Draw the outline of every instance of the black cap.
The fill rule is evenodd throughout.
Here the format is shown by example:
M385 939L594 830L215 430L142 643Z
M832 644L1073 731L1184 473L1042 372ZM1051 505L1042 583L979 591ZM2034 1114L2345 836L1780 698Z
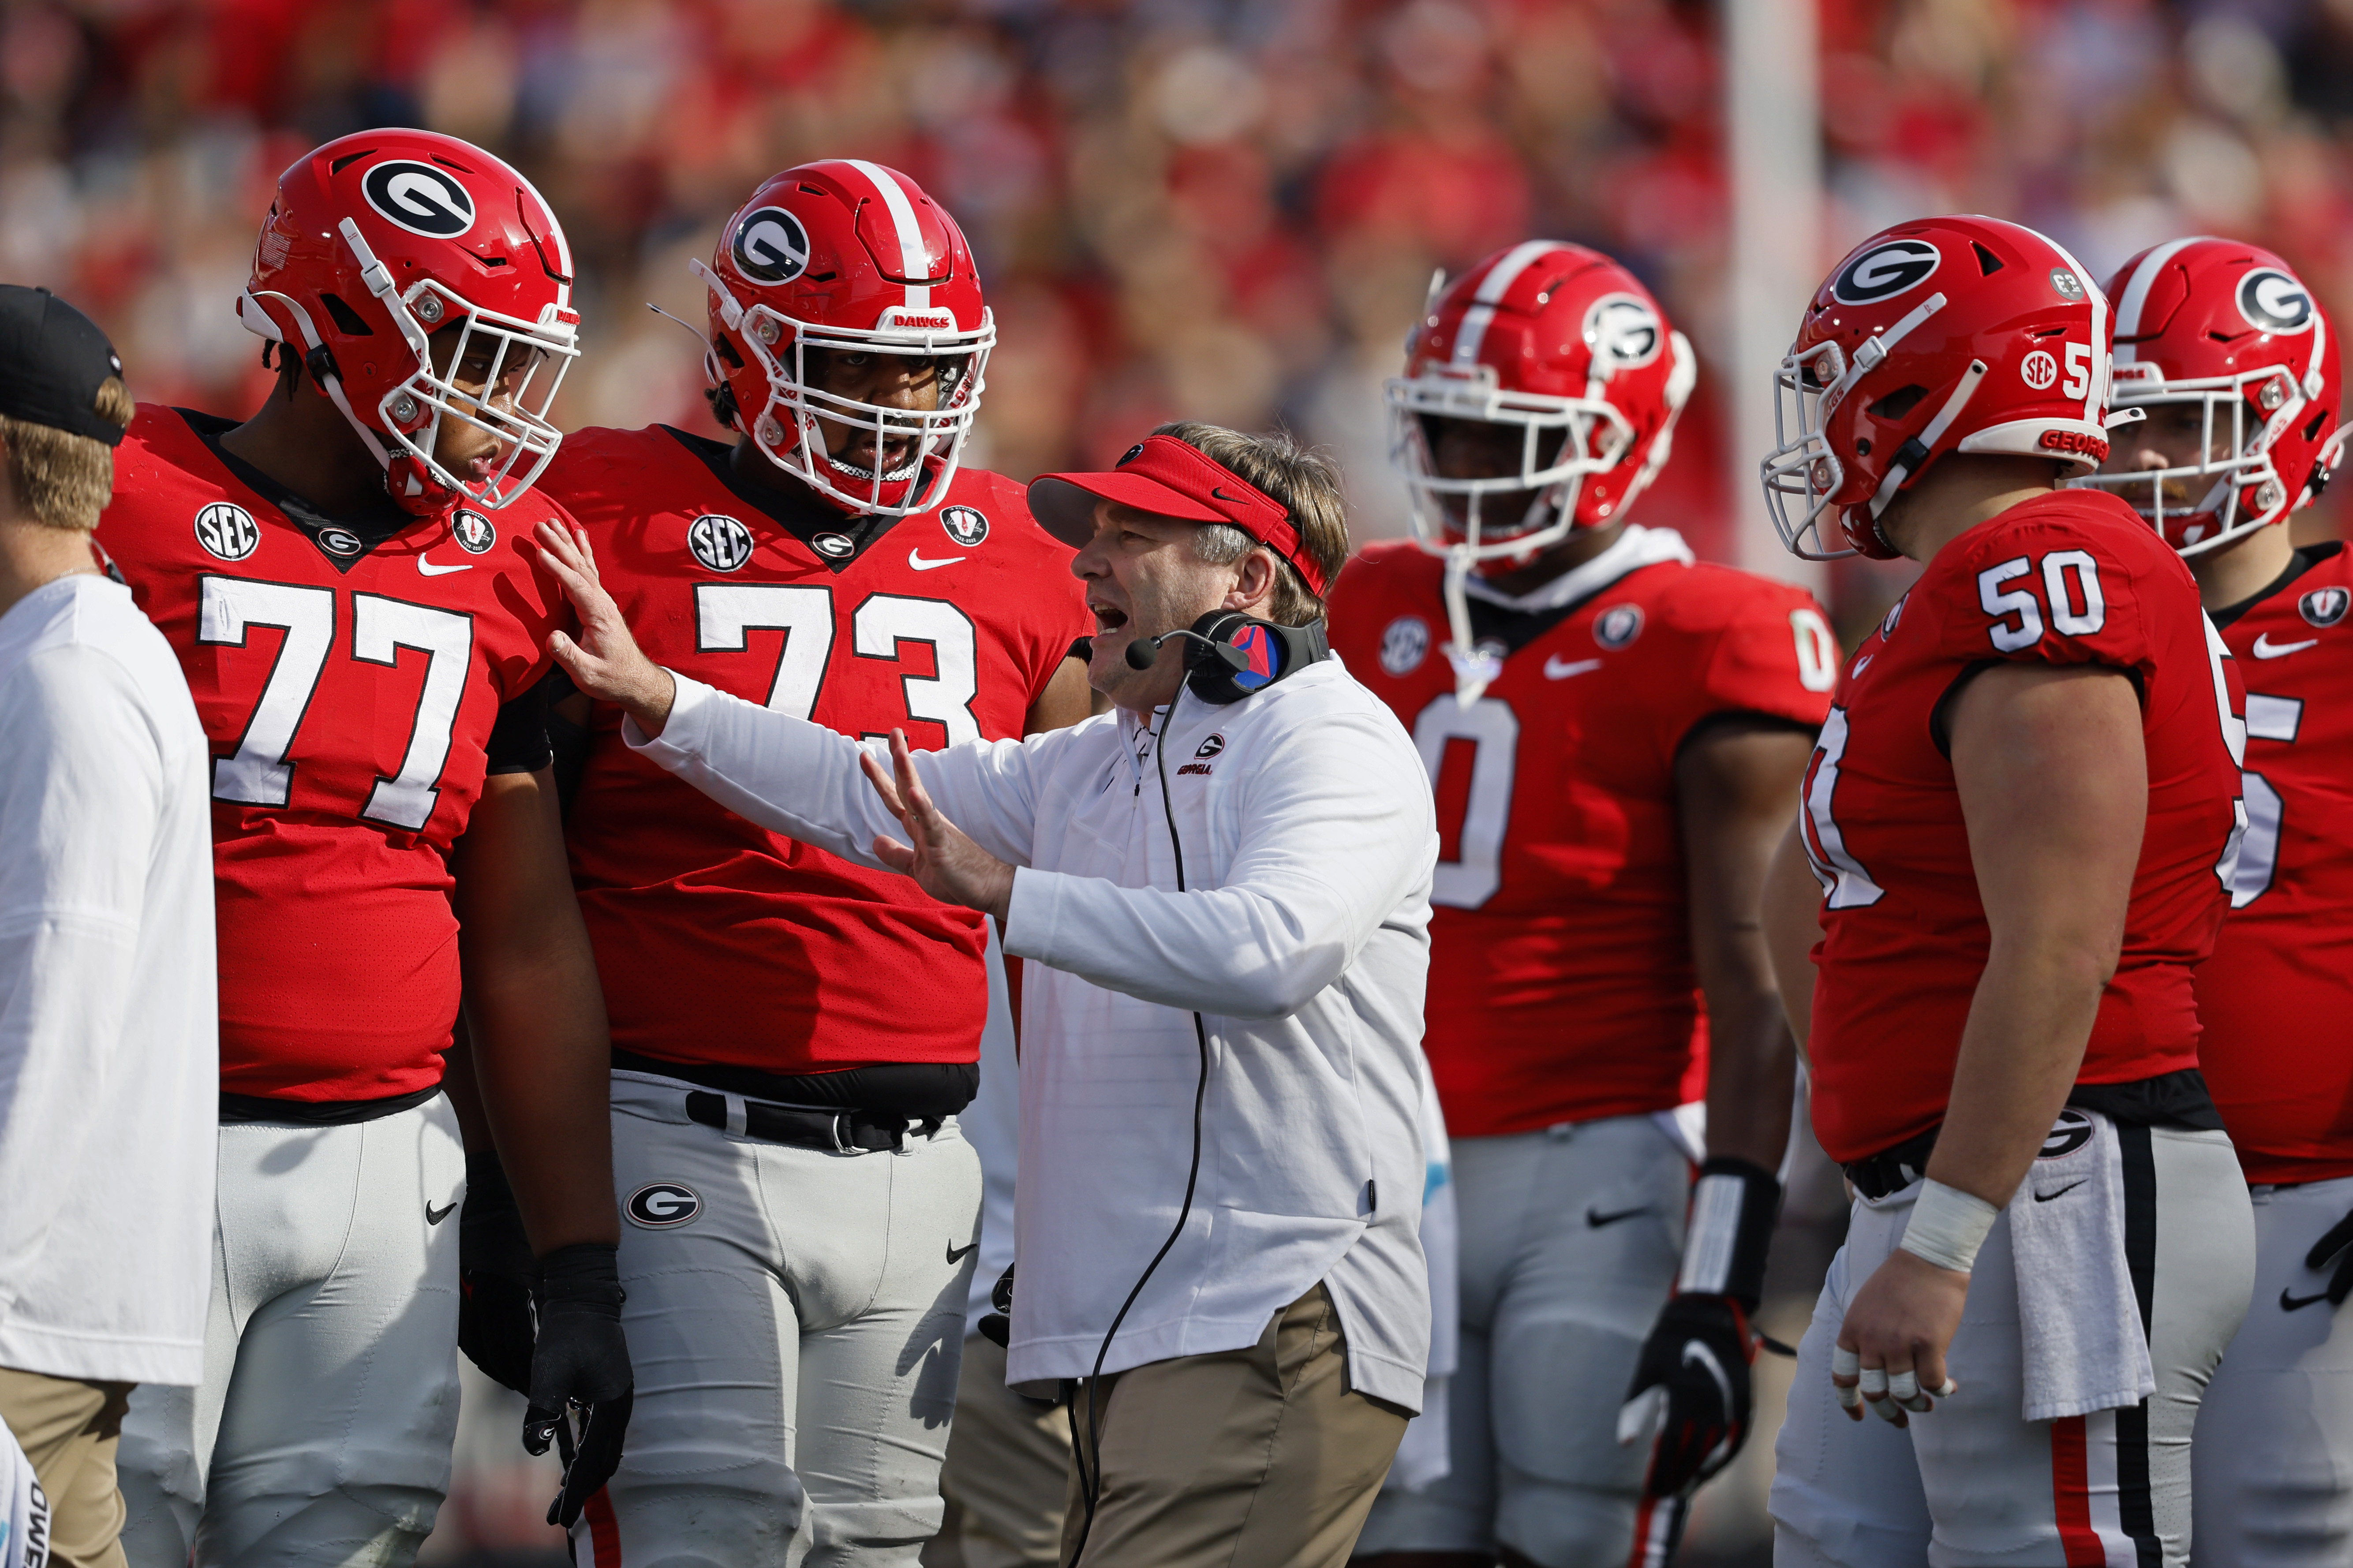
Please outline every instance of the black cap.
M99 390L107 378L121 375L121 365L104 332L88 317L45 289L0 284L0 416L96 439L111 447L120 444L125 430L96 411Z

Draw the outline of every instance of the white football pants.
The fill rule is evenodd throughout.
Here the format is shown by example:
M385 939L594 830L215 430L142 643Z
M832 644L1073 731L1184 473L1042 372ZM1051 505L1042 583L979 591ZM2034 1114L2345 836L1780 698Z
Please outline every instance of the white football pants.
M2227 1137L2221 1132L2123 1127L2126 1258L2150 1258L2149 1343L2158 1393L2137 1407L2035 1424L2022 1419L2022 1345L2008 1215L1999 1217L1978 1258L1947 1365L1961 1392L1901 1429L1872 1414L1853 1423L1834 1402L1828 1361L1850 1299L1899 1245L1920 1184L1881 1200L1854 1202L1847 1242L1834 1259L1800 1351L1786 1419L1778 1437L1770 1510L1776 1524L1775 1568L1969 1568L2182 1567L2191 1548L2190 1439L2201 1394L2246 1310L2254 1248L2245 1186Z
M2340 1568L2353 1561L2353 1304L2333 1308L2325 1296L2335 1265L2316 1273L2304 1265L2309 1248L2353 1210L2353 1177L2295 1185L2255 1188L2253 1194L2256 1243L2254 1295L2246 1320L2226 1352L2198 1415L2192 1470L2200 1561L2242 1568Z
M623 1215L619 1263L637 1390L621 1469L588 1506L573 1536L578 1568L764 1568L801 1564L912 1567L943 1520L938 1480L957 1387L981 1193L979 1163L952 1118L932 1137L911 1131L903 1152L832 1153L741 1138L687 1120L688 1084L631 1071L613 1075L613 1156Z
M1639 1491L1651 1457L1647 1446L1619 1447L1615 1428L1641 1346L1651 1333L1680 1266L1693 1171L1688 1155L1651 1116L1627 1116L1502 1137L1455 1138L1451 1144L1460 1229L1461 1327L1458 1367L1447 1384L1450 1472L1419 1491L1383 1490L1355 1548L1358 1558L1393 1552L1493 1552L1500 1542L1546 1568L1628 1562L1638 1525L1649 1518Z
M448 1484L459 1405L456 1340L459 1227L454 1217L464 1194L464 1156L455 1113L440 1096L404 1112L340 1127L234 1122L219 1128L215 1247L204 1383L196 1388L140 1386L122 1427L117 1468L128 1511L122 1542L131 1568L409 1563L430 1530Z

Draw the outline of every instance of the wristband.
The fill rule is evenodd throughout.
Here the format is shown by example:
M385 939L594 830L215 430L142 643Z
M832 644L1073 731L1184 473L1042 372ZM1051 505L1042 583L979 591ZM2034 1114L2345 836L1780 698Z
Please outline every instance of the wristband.
M617 1243L579 1243L558 1247L540 1259L542 1306L562 1303L583 1308L603 1316L617 1319L626 1296L617 1275Z
M1781 1197L1779 1183L1761 1167L1744 1160L1721 1156L1707 1161L1694 1189L1683 1259L1676 1285L1676 1294L1712 1294L1730 1297L1754 1313L1761 1299L1767 1258Z
M1993 1205L1971 1194L1931 1179L1925 1179L1900 1243L1902 1248L1933 1265L1968 1274L2000 1210Z

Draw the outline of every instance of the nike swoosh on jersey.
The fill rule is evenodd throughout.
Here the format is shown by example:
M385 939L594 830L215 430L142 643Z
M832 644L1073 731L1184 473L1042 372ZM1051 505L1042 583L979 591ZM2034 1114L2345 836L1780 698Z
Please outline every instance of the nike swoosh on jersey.
M430 577L456 573L472 569L473 563L445 563L437 565L421 553L417 559L417 568L421 574Z
M2306 639L2294 643L2273 645L2267 633L2258 637L2251 649L2254 657L2263 659L2281 658L2316 645L2320 638Z
M2049 1202L2070 1192L2084 1184L2087 1178L2049 1194L2035 1193L2034 1201L2038 1203Z
M957 1247L951 1243L946 1247L946 1261L951 1265L955 1265L976 1250L978 1243L976 1241L961 1248Z
M2326 1300L2327 1294L2326 1290L2306 1297L2293 1297L2286 1288L2283 1288L2280 1298L2280 1305L2283 1310L2292 1312L2310 1305Z
M426 1206L426 1216L428 1226L438 1226L458 1208L458 1203L452 1202L442 1206L438 1210L428 1202Z
M1547 658L1544 669L1546 679L1556 680L1564 679L1597 669L1602 666L1603 660L1593 658L1573 661L1562 661L1556 654Z
M1653 1212L1653 1205L1644 1205L1611 1213L1604 1214L1588 1206L1586 1217L1589 1227L1599 1229L1640 1215Z
M908 563L911 569L919 572L933 570L960 562L966 557L961 556L935 559L926 559L921 556L919 548L909 551Z

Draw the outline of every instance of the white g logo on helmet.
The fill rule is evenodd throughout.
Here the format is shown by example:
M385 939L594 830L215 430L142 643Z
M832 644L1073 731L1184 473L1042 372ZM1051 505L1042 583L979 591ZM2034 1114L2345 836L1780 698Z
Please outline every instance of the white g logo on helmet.
M805 227L795 215L782 207L767 206L748 214L738 226L731 248L737 268L746 277L764 284L786 283L799 276L808 265L810 244Z
M2274 267L2253 269L2242 279L2235 292L2235 303L2243 319L2259 330L2276 334L2297 334L2310 329L2316 317L2310 293L2294 277Z
M1596 359L1605 360L1609 369L1636 369L1654 362L1661 353L1666 334L1658 315L1646 302L1628 293L1605 294L1589 308L1583 329L1583 340Z
M1854 258L1835 276L1831 289L1833 300L1852 306L1873 303L1900 295L1924 283L1937 268L1942 256L1935 245L1920 239L1894 239L1875 247Z
M475 202L463 184L448 172L430 163L411 160L388 160L369 168L363 181L363 192L372 209L398 227L427 237L448 239L462 236L473 226L476 216Z

